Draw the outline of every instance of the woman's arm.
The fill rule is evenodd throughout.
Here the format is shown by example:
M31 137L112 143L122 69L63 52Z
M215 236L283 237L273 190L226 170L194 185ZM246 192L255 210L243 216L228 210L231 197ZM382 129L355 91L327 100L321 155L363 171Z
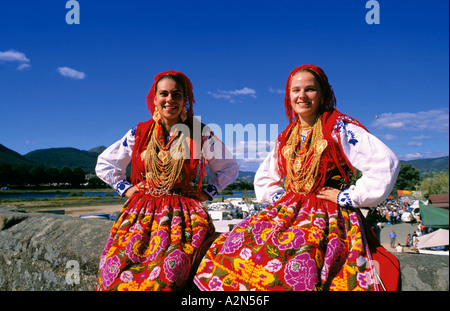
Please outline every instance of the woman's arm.
M205 192L210 200L211 200L227 186L233 182L238 177L239 171L239 166L231 153L223 142L219 139L207 128L205 131L205 141L202 148L202 153L206 160L211 173L211 179L210 179L207 187L202 190Z
M285 192L285 191L281 185L281 181L283 176L278 167L277 154L276 150L277 146L275 147L261 164L257 171L255 175L254 181L254 185L256 197L259 203L273 203L279 199Z
M329 197L341 206L358 207L368 207L375 206L385 200L392 190L396 181L400 167L398 159L392 151L376 137L368 132L364 129L356 125L339 121L342 122L340 129L340 134L342 149L347 158L354 167L361 171L362 175L355 184L339 192L336 198L337 189L322 189L319 193L319 198L320 195Z
M134 186L126 180L126 169L131 160L132 152L135 140L135 136L136 127L128 131L123 137L123 138L110 146L99 155L97 160L96 171L97 176L114 189L122 196L126 196L129 197L132 193L128 190Z

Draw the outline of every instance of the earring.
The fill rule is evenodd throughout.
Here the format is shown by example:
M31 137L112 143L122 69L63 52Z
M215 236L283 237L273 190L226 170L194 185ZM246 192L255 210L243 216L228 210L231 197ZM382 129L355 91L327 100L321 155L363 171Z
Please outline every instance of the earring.
M157 111L156 107L152 117L155 122L158 122L160 119L160 114L158 109Z
M187 115L185 107L183 107L183 109L181 113L180 117L183 123L184 122L185 122L187 118Z

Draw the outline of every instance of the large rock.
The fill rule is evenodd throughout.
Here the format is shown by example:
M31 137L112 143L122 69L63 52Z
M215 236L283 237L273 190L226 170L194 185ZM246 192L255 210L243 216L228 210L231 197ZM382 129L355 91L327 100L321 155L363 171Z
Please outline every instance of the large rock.
M56 215L20 212L11 208L0 207L0 290L71 290L95 290L99 260L111 228L112 222L108 220L92 219L85 219ZM394 253L400 261L403 291L449 291L449 256L443 256L403 253Z
M394 255L399 258L402 282L402 291L449 291L449 257L444 255L415 254L407 253L395 253Z
M0 290L95 290L99 259L111 228L113 221L96 219L84 219L48 214L21 213L10 209L0 208Z

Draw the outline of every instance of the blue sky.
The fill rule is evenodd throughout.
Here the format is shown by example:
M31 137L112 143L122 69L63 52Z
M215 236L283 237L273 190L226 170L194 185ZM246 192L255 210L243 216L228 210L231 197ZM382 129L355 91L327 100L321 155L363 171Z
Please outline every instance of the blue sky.
M320 66L325 70L335 91L338 109L356 118L385 143L403 160L444 156L449 154L449 28L448 1L379 0L380 24L366 24L366 0L196 1L108 1L78 0L80 8L80 24L66 24L66 0L3 0L0 6L0 144L23 154L40 148L73 147L85 150L102 145L108 146L123 136L128 129L151 117L146 109L145 99L156 73L171 69L183 71L192 80L196 102L194 112L206 123L213 123L224 129L226 124L263 125L269 134L270 125L277 126L280 133L287 125L283 104L285 81L290 71L298 65L310 63ZM272 138L268 134L262 139L268 147L256 153L256 159L241 159L241 170L255 170L270 147ZM250 148L256 143L246 135L244 144L236 138L232 146L236 155L242 154L244 145Z

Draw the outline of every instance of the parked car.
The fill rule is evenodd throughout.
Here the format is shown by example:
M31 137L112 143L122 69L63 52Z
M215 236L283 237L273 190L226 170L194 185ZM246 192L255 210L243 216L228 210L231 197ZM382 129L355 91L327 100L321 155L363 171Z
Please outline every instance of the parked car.
M209 213L213 221L218 220L225 220L229 219L228 216L230 213L230 211L220 210L210 210Z
M112 215L111 213L110 220L115 221L119 215L120 213L118 210L116 213L115 211Z
M93 214L81 215L80 218L92 218L101 219L105 219L109 220L110 218L110 214L106 213L95 213L97 214Z
M420 209L417 202L417 206L414 204L407 208L407 210L403 213L401 218L402 222L416 222L419 220L420 214Z

